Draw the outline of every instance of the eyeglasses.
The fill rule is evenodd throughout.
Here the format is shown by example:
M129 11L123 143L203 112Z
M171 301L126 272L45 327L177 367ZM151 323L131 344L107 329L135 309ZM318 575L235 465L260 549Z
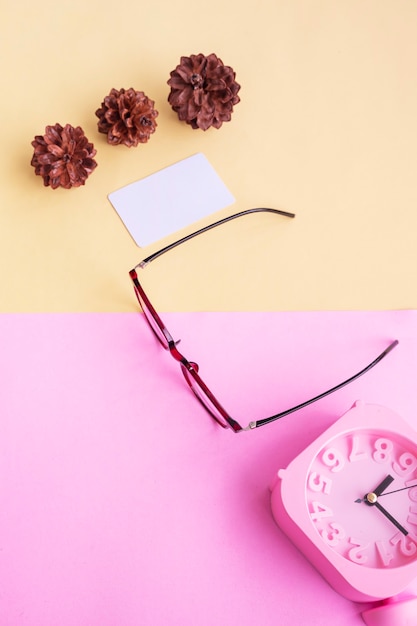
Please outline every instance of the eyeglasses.
M398 344L397 340L392 341L383 352L364 368L346 380L310 399L274 415L251 422L245 427L241 426L238 421L231 417L204 382L199 373L199 367L197 363L190 361L181 354L177 347L178 341L175 341L150 301L139 280L137 270L143 270L154 260L174 248L207 231L239 217L255 213L270 213L291 218L296 216L292 213L270 208L251 208L231 215L202 228L164 247L145 258L129 272L137 298L149 326L164 349L170 352L171 356L179 363L186 382L194 393L196 397L216 422L223 428L229 428L236 433L241 431L252 430L272 422L301 409L317 401L349 384L370 370L377 364Z

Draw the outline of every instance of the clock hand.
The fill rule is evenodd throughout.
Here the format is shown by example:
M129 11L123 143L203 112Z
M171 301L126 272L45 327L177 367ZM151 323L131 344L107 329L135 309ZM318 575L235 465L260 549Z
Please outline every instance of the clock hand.
M362 501L363 501L369 506L374 506L399 530L405 535L408 535L408 531L380 504L378 499L392 482L394 479L391 475L387 475L385 479L375 488L373 492L369 492Z
M408 535L408 531L393 517L377 500L374 502L366 502L371 506L375 506L379 511L385 515L389 521L391 521L402 534L407 535ZM374 495L372 494L367 494L370 495Z
M394 479L391 475L387 475L387 477L374 489L372 493L373 493L377 496L380 496L393 481Z
M408 531L380 504L377 498L383 495L388 495L383 493L393 481L394 479L391 475L387 475L385 479L375 488L373 492L369 492L363 499L357 499L355 502L359 503L364 502L369 506L374 506L401 532L405 535L408 535Z
M417 483L415 483L415 484L392 491L381 494L379 495L388 495L399 492L401 491L410 489L414 487L417 487Z
M393 481L394 479L391 475L387 475L385 479L371 492L370 492L363 498L361 498L354 501L357 503L366 502L370 503L370 501L368 497L370 494L374 494L375 498L375 499L383 493Z

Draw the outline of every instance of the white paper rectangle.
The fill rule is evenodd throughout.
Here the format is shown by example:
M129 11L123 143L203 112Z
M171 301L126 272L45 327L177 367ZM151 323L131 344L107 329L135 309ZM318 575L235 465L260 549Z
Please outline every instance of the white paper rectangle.
M235 199L203 154L199 153L107 195L110 201L138 246L145 246L155 242L233 203Z

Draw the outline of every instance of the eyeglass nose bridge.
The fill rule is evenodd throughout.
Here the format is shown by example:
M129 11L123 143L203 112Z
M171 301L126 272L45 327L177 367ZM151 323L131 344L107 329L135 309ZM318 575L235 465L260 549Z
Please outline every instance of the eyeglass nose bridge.
M179 362L181 367L181 371L183 375L185 380L191 389L195 392L193 382L193 374L198 374L199 370L199 365L195 362L187 360L179 351L175 346L180 342L176 342L169 346L169 350L174 359Z
M192 361L188 361L177 348L177 346L181 340L176 340L178 341L170 340L168 347L169 351L173 358L181 364L185 370L189 371L193 371L198 374L199 368L198 364ZM184 375L187 374L183 370Z

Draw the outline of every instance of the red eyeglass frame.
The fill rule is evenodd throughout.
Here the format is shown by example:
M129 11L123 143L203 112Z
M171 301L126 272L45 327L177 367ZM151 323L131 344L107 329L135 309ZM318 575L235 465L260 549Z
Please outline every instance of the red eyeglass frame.
M274 415L251 422L245 427L231 417L200 377L198 364L187 359L177 348L178 341L175 341L150 301L138 279L137 270L143 269L151 262L166 252L196 236L222 224L242 216L254 213L266 212L293 218L295 214L271 208L252 208L231 215L193 232L155 252L144 259L129 272L139 304L152 331L164 349L168 350L173 358L179 363L185 379L196 397L216 422L223 428L229 428L236 433L257 428L270 423L301 409L317 401L349 384L370 370L398 345L398 340L393 340L372 362L355 374L344 381L308 400Z

